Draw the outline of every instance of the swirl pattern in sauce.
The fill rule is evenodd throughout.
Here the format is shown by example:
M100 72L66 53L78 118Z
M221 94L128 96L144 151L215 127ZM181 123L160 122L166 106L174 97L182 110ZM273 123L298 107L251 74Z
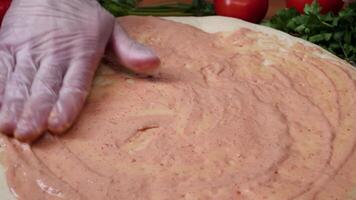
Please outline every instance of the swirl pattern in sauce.
M154 18L127 17L120 20L123 25L134 38L153 47L162 58L162 67L157 78L142 78L102 66L95 81L92 92L80 119L69 133L59 138L47 136L31 147L7 139L6 147L8 171L8 183L19 199L180 199L258 200L267 199L279 200L316 199L353 199L356 187L356 173L351 171L356 165L355 145L356 139L356 104L355 71L341 61L324 55L319 49L297 42L287 42L275 36L245 28L229 33L208 34L192 27Z

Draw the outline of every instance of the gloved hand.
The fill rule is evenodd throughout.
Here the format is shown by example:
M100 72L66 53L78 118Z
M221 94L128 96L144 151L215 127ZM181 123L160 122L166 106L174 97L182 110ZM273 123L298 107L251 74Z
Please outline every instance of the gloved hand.
M142 71L154 68L159 65L159 60L151 50L131 40L115 20L113 16L104 10L96 0L13 0L11 5L3 21L0 33L0 132L13 136L22 141L32 141L42 135L44 131L49 130L55 134L62 133L70 127L78 115L82 108L90 88L93 77L109 41L114 52L122 64L136 71Z

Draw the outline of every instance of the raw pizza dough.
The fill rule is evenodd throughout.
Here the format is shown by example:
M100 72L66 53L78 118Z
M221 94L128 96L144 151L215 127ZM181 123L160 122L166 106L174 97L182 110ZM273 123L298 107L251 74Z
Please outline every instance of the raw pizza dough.
M48 135L31 147L3 138L7 159L7 172L8 182L14 194L21 199L150 199L154 200L173 199L199 200L218 199L260 200L313 199L356 199L356 159L355 147L356 137L356 103L355 72L350 65L315 46L274 30L227 18L216 17L171 19L194 25L208 32L185 25L151 17L126 17L119 20L134 38L154 48L162 59L162 66L155 78L143 78L103 65L99 70L86 106L79 120L70 132L59 138Z

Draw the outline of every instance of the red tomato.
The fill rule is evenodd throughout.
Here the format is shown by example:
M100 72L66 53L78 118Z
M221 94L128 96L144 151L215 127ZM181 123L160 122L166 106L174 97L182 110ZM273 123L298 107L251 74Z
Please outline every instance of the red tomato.
M322 8L321 13L325 14L331 11L335 13L338 13L342 8L344 4L343 0L317 0L319 4ZM293 7L297 9L299 13L304 13L304 7L306 4L310 4L314 1L312 0L287 0L287 6L288 8L292 8Z
M2 21L2 20L5 14L11 3L11 0L0 0L0 26Z
M238 18L244 20L255 23L259 23L265 16L267 12L268 8L268 0L214 0L214 8L217 15L232 17Z

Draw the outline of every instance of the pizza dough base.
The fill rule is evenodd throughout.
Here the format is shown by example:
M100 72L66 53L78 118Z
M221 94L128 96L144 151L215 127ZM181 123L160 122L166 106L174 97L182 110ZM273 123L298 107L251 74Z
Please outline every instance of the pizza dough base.
M19 199L250 199L345 199L354 197L356 174L352 171L356 166L355 144L356 138L356 105L355 72L349 65L317 47L272 30L234 20L237 27L231 27L232 32L209 34L192 27L154 18L125 17L119 20L129 33L138 40L153 47L162 59L162 68L155 78L142 78L103 66L99 70L90 96L80 119L70 132L59 139L48 135L32 147L5 138L8 170L8 183ZM203 18L202 23L209 32L215 31L210 27L220 30L228 20L220 20L210 23L218 18ZM193 21L197 26L202 18L188 18L186 22Z

